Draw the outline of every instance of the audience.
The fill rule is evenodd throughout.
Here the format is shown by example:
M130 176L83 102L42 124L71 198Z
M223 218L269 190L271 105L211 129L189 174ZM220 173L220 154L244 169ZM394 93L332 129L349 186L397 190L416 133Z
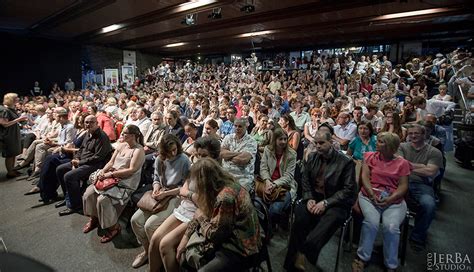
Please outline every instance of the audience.
M226 181L201 196L190 180L186 182L191 160L201 167L207 167L197 159L212 151L199 146L202 138L223 143L220 153L223 169L212 168L219 173L229 172L252 198L255 192L254 174L260 174L269 193L282 185L287 190L281 201L270 203L270 217L274 222L282 219L289 210L289 200L297 200L295 179L299 174L292 165L294 152L299 165L303 165L302 180L303 202L296 206L295 232L291 235L286 267L301 269L305 254L310 262L315 263L322 247L345 218L354 199L353 170L355 164L337 151L341 149L358 162L369 156L376 165L390 154L380 147L398 136L400 140L399 154L409 161L413 170L409 177L407 201L409 209L416 212L415 228L410 236L412 247L421 249L426 245L428 230L435 212L433 187L444 173L443 153L430 146L434 145L442 151L452 150L452 125L450 121L457 97L457 85L469 89L473 78L468 59L456 51L449 54L405 59L403 63L391 63L386 57L345 54L334 56L314 53L310 59L278 61L281 70L259 71L239 61L226 65L201 64L178 61L171 65L164 63L147 71L143 80L137 79L132 86L111 86L89 85L87 90L77 91L69 81L65 91L56 86L47 98L37 91L34 96L20 97L11 93L4 96L4 106L0 107L1 146L9 178L20 175L19 171L33 163L28 180L40 185L28 193L40 193L45 205L60 199L56 191L60 184L66 199L55 206L68 206L60 215L81 212L84 183L98 169L103 168L100 177L118 176L121 181L130 181L133 167L133 186L98 192L92 184L84 195L84 212L91 217L89 224L84 227L85 233L100 224L107 232L101 239L106 242L114 238L120 231L117 219L136 186L153 183L153 198L172 198L164 211L153 215L138 209L132 219L132 228L145 249L132 263L135 268L150 260L150 270L176 270L178 263L172 257L177 246L180 255L184 248L184 241L195 229L201 217L209 218L215 195L208 199L210 193L229 187ZM364 216L364 227L375 224L374 214L385 218L387 212L403 203L400 199L405 183L394 174L387 176L397 200L385 205L370 199L371 194L366 185L376 188L382 180L371 180L377 170L366 162L368 169L362 168L362 191L358 198L366 197L366 208L376 212ZM231 256L232 262L250 261L257 248L245 245L237 251L219 251L212 265L217 267L222 258ZM136 168L138 161L121 169L114 166L116 158L131 159L124 150L132 146L137 146L133 150L142 150L146 157L143 167ZM179 201L176 196L187 197L190 187L194 192L193 202L200 211L185 220L174 212L179 203L190 203L189 199ZM369 238L377 231L370 227L361 238L358 259L365 264L370 258L371 248ZM396 255L387 251L385 265L390 269L396 268ZM389 241L384 246L394 245L397 228L384 229ZM127 192L117 199L107 193L115 190ZM105 165L112 152L110 145L115 140L113 158ZM77 121L89 112L83 127ZM186 225L189 231L178 247ZM403 161L395 155L390 162ZM144 143L139 142L139 134L144 135ZM200 206L206 196L206 208ZM333 185L320 187L324 183ZM384 225L393 221L383 221Z

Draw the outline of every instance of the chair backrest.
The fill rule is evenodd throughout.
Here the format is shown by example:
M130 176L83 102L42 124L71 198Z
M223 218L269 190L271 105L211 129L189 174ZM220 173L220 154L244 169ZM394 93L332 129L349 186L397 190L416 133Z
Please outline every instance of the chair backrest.
M270 230L271 232L271 224L270 222L268 210L266 206L263 202L263 201L257 198L253 198L252 201L257 213L258 218L262 232L261 230L262 243L264 247L265 246L267 245L271 237Z

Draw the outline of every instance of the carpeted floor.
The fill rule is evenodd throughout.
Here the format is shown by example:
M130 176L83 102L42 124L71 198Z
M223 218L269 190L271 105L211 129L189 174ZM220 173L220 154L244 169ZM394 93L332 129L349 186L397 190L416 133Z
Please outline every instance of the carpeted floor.
M134 256L141 251L130 229L126 227L126 222L121 220L122 234L110 243L106 244L101 244L96 230L86 235L82 233L82 227L87 222L87 218L78 214L62 217L58 217L58 210L53 205L31 208L39 204L39 195L27 196L22 195L31 188L30 181L12 179L6 181L3 158L0 162L0 236L4 241L9 251L23 254L48 265L58 271L146 271L147 267L135 270L131 266ZM474 262L474 236L471 231L474 220L474 183L473 172L460 168L453 160L452 155L448 153L448 167L442 186L441 201L439 205L435 219L429 231L429 243L426 251L419 253L414 253L408 245L406 265L399 271L427 271L427 257L429 253L451 254L460 253L466 255ZM269 248L273 271L283 271L282 265L286 252L288 233L281 230L274 235ZM307 271L333 271L336 257L338 234L336 234L322 251L318 263L318 268L307 265ZM366 271L383 271L382 255L380 251L374 253L373 259ZM344 252L341 261L341 271L350 271L350 264L355 253L354 248L351 252ZM470 265L471 269L466 271L474 271L474 265ZM0 252L3 250L0 242Z

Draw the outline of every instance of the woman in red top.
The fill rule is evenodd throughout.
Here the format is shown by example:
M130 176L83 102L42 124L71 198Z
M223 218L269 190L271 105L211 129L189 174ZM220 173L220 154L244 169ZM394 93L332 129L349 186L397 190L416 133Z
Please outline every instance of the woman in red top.
M99 126L106 134L111 142L113 142L117 139L114 124L114 120L109 116L105 110L99 110L96 117L97 117L97 121Z
M399 227L404 220L407 208L404 197L408 189L408 177L411 171L411 166L409 162L401 157L395 155L398 149L400 142L399 135L388 132L383 132L378 135L377 140L376 152L365 152L361 178L363 187L359 195L359 204L364 217L361 231L361 235L356 259L352 262L352 271L363 271L366 263L370 260L374 242L377 234L380 223L380 219L382 216L383 233L384 261L387 271L396 271L398 264L398 247L400 235L400 231Z

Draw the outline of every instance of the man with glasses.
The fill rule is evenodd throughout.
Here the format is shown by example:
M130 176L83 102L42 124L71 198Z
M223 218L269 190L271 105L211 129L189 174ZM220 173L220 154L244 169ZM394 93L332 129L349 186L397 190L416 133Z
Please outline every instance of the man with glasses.
M229 107L226 112L227 121L225 121L220 129L221 133L221 135L223 138L230 134L234 133L234 119L235 121L237 111L235 107Z
M84 125L87 132L80 148L75 154L73 159L69 162L59 165L56 170L56 174L65 195L67 208L59 212L60 217L74 213L82 213L82 200L81 181L86 182L90 174L98 169L102 168L107 162L110 157L112 149L108 136L98 126L97 117L90 115L85 118Z
M409 177L409 199L407 202L410 207L414 200L416 205L416 211L415 226L410 237L410 241L413 248L418 251L422 250L425 246L427 236L427 232L432 221L434 219L436 206L435 201L434 190L432 184L435 176L439 174L439 169L443 167L443 159L441 151L430 145L425 143L425 127L421 125L415 124L408 128L408 137L411 141L400 144L399 150L399 154L411 163L413 169Z
M255 189L254 182L254 167L257 150L257 142L247 132L248 120L245 118L240 118L235 120L234 125L235 132L226 136L223 141L221 147L222 166L237 179L242 186L252 193Z

